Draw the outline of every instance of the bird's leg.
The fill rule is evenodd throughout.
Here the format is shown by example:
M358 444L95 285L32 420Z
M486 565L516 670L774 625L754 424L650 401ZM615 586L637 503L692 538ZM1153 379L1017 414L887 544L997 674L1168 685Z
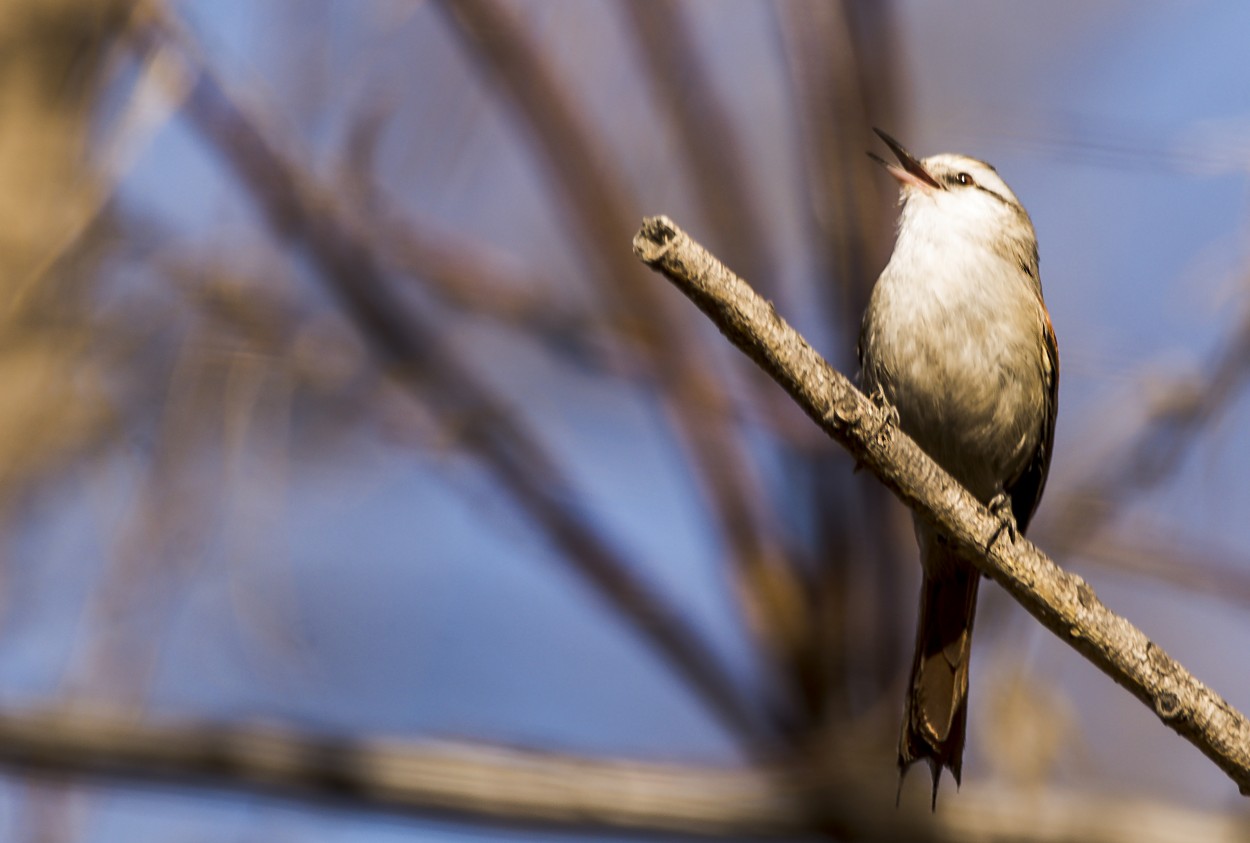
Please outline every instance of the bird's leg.
M832 406L825 414L825 420L837 425L848 425L867 430L867 439L878 441L889 429L899 427L900 417L898 410L890 401L878 383L867 397L879 412L874 414L871 419L865 421L866 414L859 412L859 408L852 403L849 413L846 406ZM853 471L858 472L863 464L857 460Z
M1004 491L995 495L986 506L998 521L998 525L986 545L986 551L991 550L1000 536L1006 533L1013 544L1018 537L1019 533L1013 510L1011 497Z
M880 384L877 384L868 396L873 405L883 414L878 418L874 427L871 432L871 436L874 440L881 436L887 429L897 427L900 423L900 416L897 408L889 400Z

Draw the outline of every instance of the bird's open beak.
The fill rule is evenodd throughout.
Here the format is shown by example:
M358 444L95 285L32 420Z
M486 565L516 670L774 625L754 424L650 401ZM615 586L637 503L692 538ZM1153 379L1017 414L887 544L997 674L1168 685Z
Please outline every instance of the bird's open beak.
M868 152L869 157L882 164L891 175L903 185L911 184L918 187L939 189L943 187L923 166L920 161L913 156L898 142L882 130L874 127L874 132L888 145L899 161L899 165L891 164L872 152Z

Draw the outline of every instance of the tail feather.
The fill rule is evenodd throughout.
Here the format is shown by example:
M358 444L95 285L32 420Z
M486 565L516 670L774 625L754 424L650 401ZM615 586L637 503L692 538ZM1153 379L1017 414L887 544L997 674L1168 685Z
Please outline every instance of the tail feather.
M922 543L924 570L916 645L899 746L900 783L909 766L922 759L928 762L933 780L933 801L934 807L942 767L949 768L958 786L960 782L966 723L969 657L980 574L974 567L963 561L943 542L932 537Z

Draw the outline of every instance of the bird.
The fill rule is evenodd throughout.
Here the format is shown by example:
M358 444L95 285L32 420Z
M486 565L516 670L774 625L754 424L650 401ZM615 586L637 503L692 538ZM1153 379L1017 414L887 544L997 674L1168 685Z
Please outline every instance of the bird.
M896 164L868 152L898 182L900 209L893 252L874 286L862 322L858 347L861 383L898 427L992 512L1013 535L1025 532L1043 494L1051 459L1058 404L1059 358L1056 338L1042 294L1035 227L1020 201L990 164L963 155L944 153L918 160L884 131L873 129L897 158ZM919 760L927 761L933 779L932 806L935 811L941 771L948 768L959 787L966 732L970 650L980 575L933 526L913 517L923 568L915 647L898 748L899 792L908 769Z

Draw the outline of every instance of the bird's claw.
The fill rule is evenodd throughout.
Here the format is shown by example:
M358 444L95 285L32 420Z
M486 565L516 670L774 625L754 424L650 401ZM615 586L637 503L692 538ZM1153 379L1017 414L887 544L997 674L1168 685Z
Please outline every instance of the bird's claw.
M869 399L878 410L882 411L877 417L869 436L875 440L881 437L888 429L898 427L900 423L900 417L897 407L890 402L880 385L876 385L869 395Z
M998 520L998 524L988 541L986 547L987 551L991 550L999 538L1006 533L1012 543L1016 541L1019 535L1017 523L1015 519L1010 496L1005 492L1000 492L991 499L987 506L991 513Z
M858 407L852 407L850 412L843 414L843 409L839 407L831 408L825 415L826 421L833 421L838 424L846 424L864 430L867 440L880 443L889 430L899 426L900 418L897 408L890 402L878 384L869 395L869 399L878 412L870 415L860 412ZM857 472L863 467L863 463L857 459L853 472Z

